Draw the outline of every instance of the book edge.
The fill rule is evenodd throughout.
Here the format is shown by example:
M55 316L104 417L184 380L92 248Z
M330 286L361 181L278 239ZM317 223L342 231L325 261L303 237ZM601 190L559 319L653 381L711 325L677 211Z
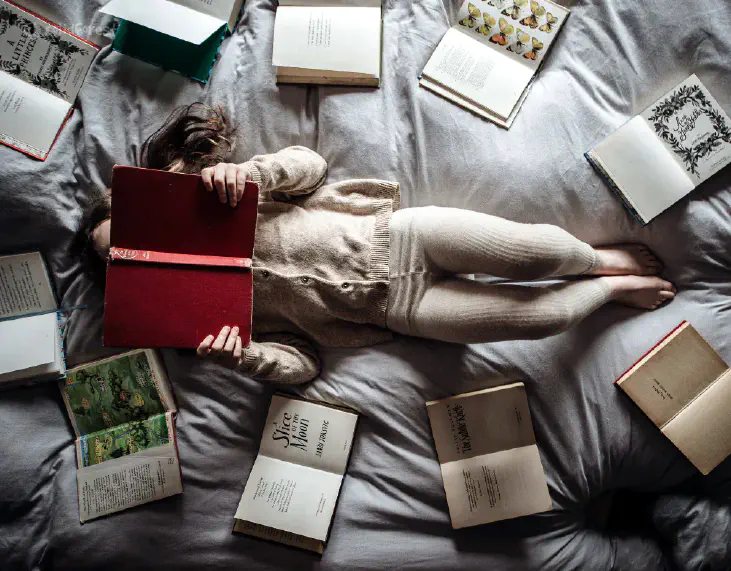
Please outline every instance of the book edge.
M425 402L427 407L442 403L448 401L457 400L462 398L475 396L479 394L491 393L514 388L521 386L525 388L525 384L521 381L517 381L515 382L496 386L451 396Z

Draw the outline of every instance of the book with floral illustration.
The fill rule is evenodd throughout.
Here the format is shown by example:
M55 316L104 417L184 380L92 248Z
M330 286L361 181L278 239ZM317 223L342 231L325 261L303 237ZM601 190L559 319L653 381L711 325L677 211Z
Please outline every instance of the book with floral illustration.
M648 223L731 162L731 120L696 75L692 75L637 116L632 119L586 154L586 158L618 195L633 215L643 224Z
M74 102L90 66L99 48L87 41L7 0L0 0L0 109L0 142L37 159L45 160L63 126L72 113Z
M420 85L505 128L509 129L527 96L534 79L569 15L569 10L549 0L466 0L459 10L456 23L447 31L429 60L420 77Z
M183 492L174 426L175 405L170 385L160 358L150 349L134 351L92 362L68 371L66 379L60 383L63 399L76 436L77 477L79 500L80 522L86 521Z

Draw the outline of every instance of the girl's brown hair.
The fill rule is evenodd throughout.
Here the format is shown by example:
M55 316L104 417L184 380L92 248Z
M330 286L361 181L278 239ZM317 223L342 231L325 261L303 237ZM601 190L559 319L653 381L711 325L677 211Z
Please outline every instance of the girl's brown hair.
M143 142L141 149L140 167L162 170L171 170L191 174L198 174L205 168L228 160L234 149L234 142L228 123L221 107L214 108L199 102L176 109L156 132ZM97 285L104 287L106 272L106 264L94 250L91 235L96 226L111 216L111 192L107 191L91 200L84 210L80 227L72 247L73 253L80 258L83 270Z

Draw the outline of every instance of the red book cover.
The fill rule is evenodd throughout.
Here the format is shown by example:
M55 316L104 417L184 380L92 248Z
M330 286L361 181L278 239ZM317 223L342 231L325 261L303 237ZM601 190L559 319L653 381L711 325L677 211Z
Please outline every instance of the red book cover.
M112 195L111 250L108 263L105 299L104 342L105 346L196 348L208 334L217 334L223 326L238 326L244 347L250 343L253 289L253 278L251 270L258 203L258 186L247 181L244 195L236 208L220 203L216 193L206 191L200 176L131 167L117 166L113 170Z

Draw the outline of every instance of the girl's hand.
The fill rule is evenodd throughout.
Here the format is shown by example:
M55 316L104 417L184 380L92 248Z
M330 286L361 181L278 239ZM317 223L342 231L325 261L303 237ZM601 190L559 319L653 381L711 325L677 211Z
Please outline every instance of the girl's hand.
M213 167L207 167L200 172L206 189L211 192L215 189L218 194L220 202L225 204L227 200L231 207L235 207L244 194L245 184L249 176L249 172L247 168L240 165L229 163L220 163Z
M236 325L232 328L225 326L221 330L215 340L213 335L209 335L202 341L197 350L197 355L202 358L212 360L229 368L234 369L240 366L243 361L243 356L242 341L239 335L239 329Z

